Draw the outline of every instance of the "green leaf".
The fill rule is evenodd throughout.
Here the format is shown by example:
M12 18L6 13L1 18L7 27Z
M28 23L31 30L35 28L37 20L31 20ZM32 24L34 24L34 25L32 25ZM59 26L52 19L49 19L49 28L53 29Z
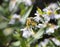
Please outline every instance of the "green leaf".
M16 32L17 33L13 34L13 38L19 40L20 38L20 33Z
M21 45L21 47L27 47L26 39L22 38L20 39Z
M7 22L1 22L0 25L0 29L6 28L8 24Z
M34 39L38 39L41 38L44 32L44 29L39 29L37 33L34 35Z
M4 9L1 5L0 8L0 14L4 14Z
M29 44L30 44L38 39L42 38L43 32L44 34L44 29L39 29L38 31L29 42Z
M8 21L10 20L5 17L6 16L0 15L0 16L0 22L4 21Z
M6 36L8 36L12 34L14 30L13 28L6 28L3 30L3 34Z
M15 41L17 42L13 42L12 45L14 47L14 46L17 47L18 46L19 47L20 45L20 41Z
M20 14L22 16L25 14L28 9L28 7L25 7L25 4L21 3L20 6L21 11Z
M22 19L22 23L25 24L26 20L30 13L33 7L32 5L27 12L25 13L27 14L24 14Z
M47 43L46 47L57 47L53 41L51 40L49 40L48 45Z
M28 8L29 7L25 7L22 11L21 9L20 15L24 15L26 12Z
M42 10L39 8L37 8L38 13L41 15L43 14Z
M58 21L58 25L60 28L60 18Z
M60 28L56 29L58 30L55 30L54 34L52 35L59 40L60 40Z

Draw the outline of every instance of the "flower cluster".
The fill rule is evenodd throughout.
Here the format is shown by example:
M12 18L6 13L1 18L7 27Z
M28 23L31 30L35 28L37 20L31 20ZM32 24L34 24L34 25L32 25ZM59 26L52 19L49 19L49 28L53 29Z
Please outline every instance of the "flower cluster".
M36 29L34 28L38 29L37 28L41 29L42 28L46 28L44 35L45 34L51 35L52 32L53 34L55 30L59 28L59 26L54 24L54 23L54 21L53 22L53 23L49 22L50 20L54 20L56 21L57 20L60 18L60 14L56 14L55 12L58 8L58 5L55 3L50 4L48 7L47 7L43 9L43 11L39 8L37 8L37 10L35 14L36 16L35 17L31 17L27 18L26 23L26 27L23 29L20 30L24 32L23 33L22 35L24 38L28 38L32 35L33 28ZM10 20L9 24L14 24L16 19L18 19L19 22L23 22L21 20L25 21L21 18L23 17L20 17L20 15L14 14L11 18L11 22ZM34 35L35 33L36 32L33 33ZM55 7L54 8L54 6L55 6Z
M52 20L55 20L56 23L56 20L58 20L60 18L60 14L57 14L55 12L57 10L58 6L56 3L53 3L51 4L49 6L43 9L43 12L40 10L40 8L37 8L37 10L35 14L36 16L35 17L29 17L29 18L27 18L27 22L26 22L26 25L29 29L31 28L32 29L34 28L35 29L36 28L36 29L38 28L41 29L41 28L47 28L45 29L45 33L44 34L48 34L48 35L51 35L51 33L54 33L56 29L57 30L60 27L54 23L54 21L52 23L48 21L52 21ZM54 7L55 6L55 7ZM23 31L24 32L24 31ZM29 31L30 32L30 31ZM26 32L25 32L26 33ZM23 33L24 34L24 33ZM29 34L29 33L28 33ZM27 34L26 34L27 35ZM28 36L29 36L29 35Z
M60 47L60 40L59 42L60 38L60 3L59 2L55 3L51 3L47 5L46 6L44 9L40 9L38 5L37 8L36 6L37 10L34 9L33 12L35 10L36 12L32 14L34 14L34 18L33 16L30 16L30 14L33 8L34 8L33 3L34 5L37 5L38 2L39 5L38 1L36 4L34 4L34 2L38 0L4 0L4 4L3 2L1 6L0 4L0 13L1 11L0 16L0 23L1 21L0 26L0 31L3 31L1 32L0 33L0 38L1 36L0 42L2 45L0 47L58 47L59 46ZM3 38L4 37L6 38ZM2 46L3 45L5 46Z

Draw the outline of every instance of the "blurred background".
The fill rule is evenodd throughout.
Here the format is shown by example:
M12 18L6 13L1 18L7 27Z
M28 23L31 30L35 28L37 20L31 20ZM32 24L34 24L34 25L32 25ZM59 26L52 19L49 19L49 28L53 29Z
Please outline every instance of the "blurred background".
M60 47L60 0L0 0L0 47Z

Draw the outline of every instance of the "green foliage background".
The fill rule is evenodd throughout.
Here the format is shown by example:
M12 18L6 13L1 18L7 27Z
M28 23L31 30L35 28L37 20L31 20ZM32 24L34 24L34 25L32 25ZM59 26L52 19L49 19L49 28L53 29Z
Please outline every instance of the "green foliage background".
M26 21L30 14L33 8L33 5L29 6L25 6L25 4L23 3L18 4L17 2L17 5L20 10L19 14L22 18L24 21L21 23L20 24L17 20L15 23L16 24L10 25L9 22L10 20L12 15L17 11L17 9L13 9L13 11L9 11L9 1L7 0L3 0L2 4L0 4L0 47L60 47L60 46L57 46L51 39L51 38L55 38L59 40L60 40L60 28L57 30L52 34L50 35L54 37L48 37L47 39L49 39L49 41L47 45L45 46L39 45L39 43L43 41L44 41L44 39L46 39L46 36L44 36L44 34L45 28L40 29L38 30L37 28L38 32L37 30L35 35L32 36L34 37L27 38L27 39L23 37L22 38L22 33L20 29L26 26ZM44 14L44 12L42 12L42 11L38 9L37 12L38 10L40 14ZM60 26L60 18L58 21L58 25ZM40 40L38 44L38 42L39 38ZM45 38L44 38L44 37L45 37ZM42 41L41 41L41 40L42 40Z

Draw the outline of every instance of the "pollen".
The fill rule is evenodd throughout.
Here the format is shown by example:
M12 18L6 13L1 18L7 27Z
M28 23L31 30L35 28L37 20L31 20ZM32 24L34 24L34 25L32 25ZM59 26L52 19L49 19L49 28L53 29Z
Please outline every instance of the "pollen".
M31 19L29 18L27 18L26 25L27 26L31 25Z
M53 12L49 10L47 13L49 15L53 14L51 13Z
M31 25L32 23L32 26L36 26L38 24L36 22L32 21Z
M53 24L49 23L49 27L54 28L56 26Z

